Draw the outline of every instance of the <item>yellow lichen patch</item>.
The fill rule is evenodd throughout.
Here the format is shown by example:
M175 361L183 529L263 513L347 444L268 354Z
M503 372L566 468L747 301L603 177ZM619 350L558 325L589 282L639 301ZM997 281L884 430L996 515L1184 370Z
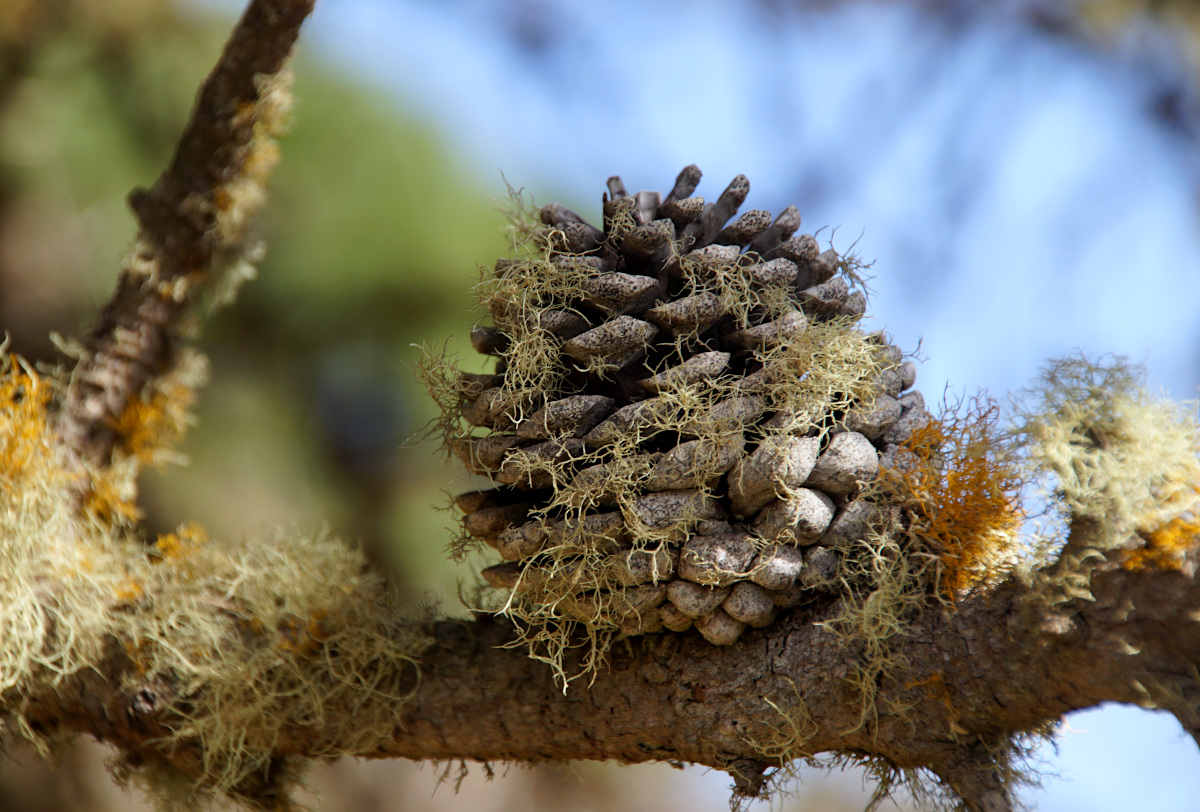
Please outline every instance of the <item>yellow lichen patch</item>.
M122 603L131 603L142 597L145 593L144 588L140 581L133 578L129 578L115 589L114 594L117 600Z
M909 463L882 471L882 481L891 482L913 513L912 531L940 561L939 587L942 594L951 599L981 582L992 580L1001 573L1005 558L1013 552L1022 516L1019 494L1022 483L1016 466L1007 454L998 427L1000 408L993 399L979 397L945 410L941 417L915 430L904 446Z
M53 394L52 386L29 367L20 357L8 354L5 346L0 345L0 483L7 488L13 488L33 467L43 465L49 453L50 441L47 431L47 409Z
M218 206L217 227L220 238L229 245L239 245L246 239L249 226L266 199L266 181L279 159L279 150L273 138L286 131L292 105L290 72L285 70L276 74L257 77L256 81L259 98L255 104L243 103L234 117L234 125L240 127L250 124L252 136L239 156L238 172L222 185L214 189L214 201Z
M133 480L128 476L126 471L118 469L107 469L91 473L84 501L84 511L86 515L106 526L129 526L137 522L141 517L141 511L136 502L136 488Z
M49 435L48 406L63 382L52 376L40 377L17 359L0 356L0 640L0 693L4 698L0 737L23 741L47 756L55 744L24 718L25 708L49 701L75 673L101 668L115 646L131 659L130 680L168 680L176 689L176 702L162 709L163 739L157 744L166 755L181 747L198 747L203 753L202 773L188 777L187 801L228 791L275 761L280 741L302 729L329 756L369 753L394 733L397 710L418 685L418 656L427 643L420 626L412 624L381 577L371 572L358 549L327 536L278 538L227 546L210 540L199 525L186 524L149 545L130 531L141 455L119 454L103 470L88 470L81 500L78 473L62 470ZM142 766L153 750L139 751L137 769L161 778L163 762ZM147 436L161 436L161 429L146 429Z
M151 383L143 394L129 403L114 427L118 437L118 449L124 454L135 458L139 464L160 464L179 460L171 455L170 449L177 444L194 421L190 413L198 389L207 380L207 361L201 354L185 349L168 372Z
M193 420L189 412L197 390L207 379L207 360L199 352L184 349L167 372L147 384L145 391L129 404L113 426L118 438L111 463L105 467L87 472L83 503L85 514L106 526L129 526L140 520L141 512L137 504L137 476L144 465L184 461L171 448L181 440Z
M164 561L178 561L188 558L202 545L208 541L208 536L203 527L193 521L183 525L175 532L162 535L156 540L155 546Z
M110 523L80 520L81 505L74 472L65 470L52 438L51 404L64 385L54 374L39 375L0 344L0 608L0 638L6 642L0 654L0 693L4 698L4 718L0 723L0 737L23 739L42 754L48 754L51 743L23 719L25 703L54 690L63 680L82 669L97 666L116 621L108 607L132 596L138 578L114 558Z
M1145 535L1145 545L1129 552L1122 563L1123 567L1130 570L1138 570L1147 568L1164 569L1179 569L1183 564L1188 553L1194 551L1200 544L1200 517L1190 514L1175 518Z
M278 644L281 651L289 652L307 657L318 651L328 636L322 625L329 614L327 609L318 609L313 611L305 623L294 619L287 619L281 624L280 633L282 638ZM258 626L261 632L261 622Z
M118 420L117 429L123 450L145 463L153 462L160 447L180 436L186 424L188 410L194 400L194 391L189 387L178 385L156 391L147 399L134 399Z

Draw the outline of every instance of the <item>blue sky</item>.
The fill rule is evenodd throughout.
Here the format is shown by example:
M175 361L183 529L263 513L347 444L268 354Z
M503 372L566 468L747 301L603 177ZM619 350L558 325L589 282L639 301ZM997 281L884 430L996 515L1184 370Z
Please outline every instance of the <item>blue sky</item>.
M699 192L712 198L740 171L753 182L748 206L777 210L796 202L808 228L838 227L835 244L844 247L860 237L859 252L876 261L874 316L911 349L924 337L923 389L931 396L950 386L1004 392L1028 381L1046 358L1075 348L1131 355L1176 397L1193 398L1200 380L1200 325L1194 304L1200 294L1200 235L1196 230L1194 145L1160 128L1144 114L1154 81L1070 44L1005 21L949 27L897 5L854 5L826 13L766 15L730 1L529 4L549 32L566 32L536 51L514 46L507 3L341 0L319 6L312 28L314 46L393 93L399 105L432 121L496 195L502 192L499 172L544 200L562 199L595 214L606 176L619 172L629 188L666 188L685 164L698 163L707 177Z
M1081 347L1091 354L1120 353L1145 364L1154 382L1175 398L1195 399L1200 381L1200 245L1196 144L1147 115L1164 80L1144 60L1107 58L1080 44L1044 34L996 14L942 22L902 4L832 4L829 9L803 12L722 0L496 3L471 0L325 0L309 27L307 45L387 92L399 107L431 124L493 196L503 196L501 172L544 202L559 200L596 219L606 176L621 173L628 188L668 189L682 166L696 162L706 174L698 193L712 200L738 172L751 178L750 208L801 207L806 230L836 227L835 246L875 260L871 315L907 349L923 348L918 384L928 398L983 388L1001 395L1030 381L1046 359ZM1040 810L1193 810L1200 793L1200 756L1171 717L1122 707L1074 715L1051 765L1064 776L1028 798ZM721 809L723 798L700 801Z

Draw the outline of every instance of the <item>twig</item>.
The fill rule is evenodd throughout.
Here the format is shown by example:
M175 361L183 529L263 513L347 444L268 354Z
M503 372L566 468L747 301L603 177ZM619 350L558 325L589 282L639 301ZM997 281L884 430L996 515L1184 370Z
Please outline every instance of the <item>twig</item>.
M249 249L248 226L263 202L263 185L276 159L271 136L283 126L288 100L285 64L303 21L313 9L314 0L252 0L199 94L198 99L169 166L150 190L136 189L128 199L140 225L137 239L124 260L118 286L87 338L59 420L64 444L76 460L96 466L107 466L119 437L116 427L121 416L173 362L183 329L181 321L189 306L225 272L244 260Z

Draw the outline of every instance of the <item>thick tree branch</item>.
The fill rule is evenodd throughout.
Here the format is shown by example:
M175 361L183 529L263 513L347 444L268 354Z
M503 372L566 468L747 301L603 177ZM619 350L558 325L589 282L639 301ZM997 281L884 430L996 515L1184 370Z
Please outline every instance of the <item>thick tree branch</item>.
M247 225L261 202L261 185L274 160L269 138L285 114L286 100L280 90L284 67L301 26L315 0L252 0L216 66L203 84L189 122L170 164L151 190L134 190L129 199L139 223L139 234L125 261L119 285L92 330L74 375L61 418L62 431L73 454L93 464L106 464L117 440L116 426L122 414L173 361L181 317L200 292L247 251Z
M697 635L653 634L618 646L593 683L562 691L548 667L527 657L523 649L503 648L514 639L506 623L485 619L474 622L443 621L427 627L434 644L421 657L421 684L410 702L398 710L394 736L369 757L539 762L575 759L689 762L737 772L749 761L777 765L792 758L831 751L883 758L900 768L929 768L976 811L1009 809L1004 759L995 760L1014 733L1040 730L1066 713L1108 701L1159 705L1191 724L1196 717L1197 665L1200 661L1200 592L1193 551L1182 569L1127 569L1107 560L1092 572L1093 600L1077 599L1049 607L1041 589L1012 581L946 609L937 604L915 619L910 633L894 642L900 659L877 686L873 709L863 722L862 695L853 682L861 654L818 623L837 611L836 605L795 611L790 618L725 648L711 646ZM173 724L169 684L140 682L128 659L118 652L109 660L109 673L83 673L38 704L30 721L41 731L87 732L133 752L196 772L201 753L195 743L177 742L165 753L154 742ZM329 744L317 730L296 725L278 744L279 759L319 755Z
M891 672L876 699L878 719L860 727L858 699L848 680L858 660L831 632L813 624L822 614L798 610L782 629L757 632L743 645L715 649L696 636L657 635L633 641L585 691L582 685L562 696L543 666L516 653L500 656L495 647L506 640L503 628L483 624L438 627L438 646L424 657L424 687L403 714L407 729L398 736L392 754L410 757L540 760L549 757L618 759L627 762L676 759L725 768L738 758L762 757L748 739L762 740L781 721L764 697L785 708L802 699L817 732L803 746L805 751L853 750L886 756L901 766L937 764L965 743L1015 731L1034 729L1068 712L1107 701L1132 702L1139 698L1135 683L1181 676L1200 658L1200 626L1187 613L1200 602L1200 586L1188 573L1162 571L1129 572L1112 564L1095 574L1095 601L1077 601L1050 611L1038 608L1037 593L1014 582L968 600L949 611L931 609L899 645L906 662Z

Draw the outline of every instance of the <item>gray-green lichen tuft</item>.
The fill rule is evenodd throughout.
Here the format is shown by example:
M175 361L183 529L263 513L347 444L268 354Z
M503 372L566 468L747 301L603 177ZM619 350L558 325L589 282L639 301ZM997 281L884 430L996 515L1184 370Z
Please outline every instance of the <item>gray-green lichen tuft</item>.
M419 658L427 643L421 626L397 606L383 580L369 569L360 551L326 535L281 534L274 538L231 545L210 541L197 525L186 525L148 545L130 531L138 460L157 460L156 443L174 432L183 412L154 398L129 419L129 436L141 436L145 445L120 444L113 466L91 471L81 499L78 469L67 465L53 430L53 407L63 388L56 376L39 374L7 353L0 360L0 606L0 637L0 734L48 754L64 742L67 731L47 722L46 710L97 701L83 687L98 675L122 675L123 684L105 689L135 697L127 722L159 731L154 742L117 757L118 773L139 779L166 809L231 796L260 807L268 789L278 806L305 760L288 756L290 741L303 740L306 757L367 754L393 736L397 712L419 684Z

